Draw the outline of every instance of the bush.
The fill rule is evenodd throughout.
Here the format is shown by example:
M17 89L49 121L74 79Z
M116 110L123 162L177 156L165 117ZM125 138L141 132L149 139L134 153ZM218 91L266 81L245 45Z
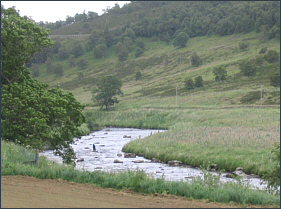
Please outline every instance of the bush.
M256 67L254 63L252 62L254 61L247 61L240 63L240 69L243 75L248 77L256 75Z
M267 62L272 63L277 62L279 60L279 56L278 52L271 50L270 49L264 57Z
M185 84L185 88L190 91L191 90L195 88L194 81L193 82L192 77L191 79L190 77L186 79L184 83Z
M273 168L271 172L263 176L263 180L264 179L268 181L268 188L269 192L280 194L280 189L277 188L280 187L280 143L276 143L275 146L271 151L274 157L273 160L275 163Z
M54 73L59 76L63 76L63 72L64 74L63 69L63 65L61 64L56 64L54 67Z
M195 87L199 88L202 87L203 87L203 81L202 76L197 76L199 77L195 77Z
M202 63L202 61L196 52L191 56L191 60L192 66L200 66Z
M239 48L243 51L245 51L249 46L249 44L245 42L241 42L240 44L239 42Z
M259 52L259 54L265 54L267 50L267 47L262 48Z

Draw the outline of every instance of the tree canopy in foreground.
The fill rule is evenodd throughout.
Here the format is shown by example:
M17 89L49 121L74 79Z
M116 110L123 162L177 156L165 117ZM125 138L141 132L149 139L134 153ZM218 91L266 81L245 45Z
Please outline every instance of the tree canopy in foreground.
M1 138L5 140L16 142L22 145L28 145L33 148L40 149L47 145L63 158L64 162L70 162L73 151L70 145L75 137L80 135L78 128L81 124L85 122L85 118L82 113L84 106L75 99L72 93L65 93L58 87L49 89L48 85L33 79L28 69L25 64L29 62L33 54L53 44L52 40L48 38L48 31L40 27L32 20L25 16L21 18L14 8L5 9L1 4L1 89Z

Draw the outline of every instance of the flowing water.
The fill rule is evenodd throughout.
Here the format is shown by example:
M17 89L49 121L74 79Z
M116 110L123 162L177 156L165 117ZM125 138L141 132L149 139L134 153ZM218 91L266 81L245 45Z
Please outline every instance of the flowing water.
M145 130L129 128L112 128L108 129L104 129L100 131L94 132L89 135L81 137L81 139L74 139L75 142L72 146L78 159L82 158L85 160L81 162L76 162L76 168L80 170L94 171L97 170L116 172L128 169L132 170L141 169L145 171L146 173L155 177L162 177L166 180L171 180L180 181L178 180L188 181L197 176L203 177L203 173L201 169L188 166L169 166L168 164L151 162L151 160L138 156L135 158L124 158L125 153L121 151L124 145L132 140L146 137L152 134L157 134L166 130L151 130L147 129ZM260 178L252 178L244 178L243 181L249 183L250 186L254 188L264 189L267 185L262 182ZM62 162L60 157L54 155L52 150L47 150L40 154L45 156L49 159L58 162ZM224 182L231 181L235 182L235 179L223 177L226 173L222 173L220 180ZM96 152L93 151L93 144L95 144ZM115 160L123 161L119 163L114 163ZM211 174L218 175L216 171ZM143 161L142 163L138 163L137 161Z

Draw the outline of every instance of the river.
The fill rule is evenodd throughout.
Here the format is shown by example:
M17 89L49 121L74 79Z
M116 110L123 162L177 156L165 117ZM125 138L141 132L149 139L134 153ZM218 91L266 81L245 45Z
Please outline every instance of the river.
M180 181L178 180L188 181L197 176L203 177L203 173L201 169L188 166L169 166L168 164L151 162L151 160L138 156L135 158L124 158L125 153L121 151L124 145L132 140L146 137L152 134L157 134L166 130L157 130L145 129L147 130L128 128L108 128L94 132L89 135L80 137L82 139L74 139L75 142L72 146L78 159L84 158L84 161L76 162L76 169L82 170L93 171L99 170L103 171L114 172L122 171L128 169L132 170L141 169L155 178L162 177L166 180L171 180ZM260 178L250 177L252 178L244 178L243 181L248 183L253 188L266 189L266 184L262 182ZM45 156L49 159L61 163L62 161L60 157L54 155L52 150L47 150L39 154ZM231 181L235 182L235 179L224 177L224 175L228 173L222 173L220 180L223 182ZM95 145L97 152L93 152L93 142ZM123 161L119 163L114 163L115 160ZM215 175L219 175L216 171L211 173ZM144 161L141 163L137 162Z

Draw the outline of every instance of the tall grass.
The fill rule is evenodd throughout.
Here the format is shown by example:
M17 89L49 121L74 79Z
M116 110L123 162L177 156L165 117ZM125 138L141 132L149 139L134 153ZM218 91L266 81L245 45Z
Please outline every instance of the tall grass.
M112 173L97 171L92 172L76 170L73 166L59 164L48 161L45 157L41 156L39 166L24 164L21 163L26 159L23 155L21 160L14 156L17 155L20 148L19 146L5 141L1 141L1 176L6 175L27 175L42 179L60 179L84 184L85 183L103 187L109 187L117 189L127 188L133 191L151 194L170 194L195 199L207 199L211 201L222 202L226 203L233 202L244 204L252 204L280 206L280 196L271 195L261 190L252 190L247 185L239 184L233 184L229 183L225 184L219 182L217 177L213 176L204 170L205 176L204 180L195 179L190 182L178 181L166 181L160 178L156 179L146 175L144 171L131 171L129 170L117 173ZM29 155L25 151L24 155ZM5 154L7 158L3 158Z
M123 148L124 152L144 153L145 158L156 158L162 161L166 162L170 160L179 160L186 164L197 166L207 166L216 162L220 170L233 171L238 167L243 167L245 172L249 174L263 175L269 173L273 167L271 150L275 142L279 142L280 134L279 120L280 110L272 108L258 109L252 108L224 109L214 108L206 109L202 108L192 109L171 109L167 108L159 109L124 109L121 111L94 111L93 116L101 126L129 127L144 128L168 129L168 131L150 136L144 139L139 139L126 144Z

